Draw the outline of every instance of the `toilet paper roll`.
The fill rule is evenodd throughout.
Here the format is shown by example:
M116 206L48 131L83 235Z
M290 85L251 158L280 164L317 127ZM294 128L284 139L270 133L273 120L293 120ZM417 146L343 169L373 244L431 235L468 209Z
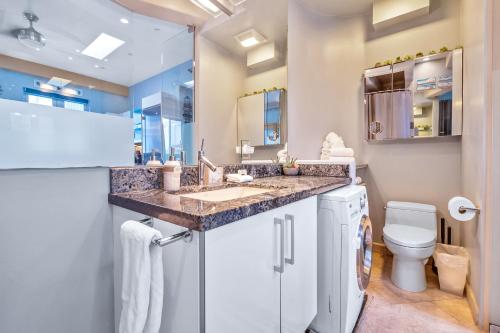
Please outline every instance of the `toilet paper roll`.
M456 196L451 199L448 204L448 209L451 216L455 219L463 222L471 220L476 216L476 212L472 210L463 210L462 207L466 207L475 208L475 206L468 198Z

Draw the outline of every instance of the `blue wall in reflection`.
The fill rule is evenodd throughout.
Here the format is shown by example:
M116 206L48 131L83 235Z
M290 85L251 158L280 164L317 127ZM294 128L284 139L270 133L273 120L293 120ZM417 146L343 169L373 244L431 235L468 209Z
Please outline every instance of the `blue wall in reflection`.
M85 87L70 84L65 87L81 90L82 95L77 97L88 101L88 106L87 111L98 113L108 113L119 114L129 110L129 99L126 97L113 94ZM23 88L36 89L35 81L39 80L43 82L48 82L47 78L31 75L0 68L0 98L21 101L27 101L27 97Z
M144 154L143 158L144 164L150 157L151 152L154 148L164 161L168 159L170 146L175 147L177 160L181 149L186 152L186 159L189 164L194 162L193 136L194 131L193 91L189 84L193 79L192 61L189 60L163 72L134 85L129 88L129 102L132 107L135 124L135 142L143 145ZM162 100L161 108L152 107L146 110L142 109L143 98L153 95L161 92ZM144 110L145 120L141 121L141 116Z

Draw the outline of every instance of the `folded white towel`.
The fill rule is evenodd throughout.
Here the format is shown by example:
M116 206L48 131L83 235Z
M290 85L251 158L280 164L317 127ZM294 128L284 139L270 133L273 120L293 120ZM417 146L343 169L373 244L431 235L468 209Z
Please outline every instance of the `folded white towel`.
M228 182L241 183L249 182L253 181L253 177L249 175L233 174L227 174L226 177Z
M342 142L343 144L343 139L338 135L334 132L329 132L331 133L328 133L325 139L325 141L333 143L338 142Z
M121 226L120 235L123 252L122 308L119 327L119 333L158 333L160 328L163 302L163 276L162 249L151 244L152 240L163 237L160 232L141 223L134 221L127 221Z
M325 150L323 148L322 153L327 154L333 157L353 157L354 155L354 150L353 150L350 148L331 148L333 149Z
M244 146L243 144L243 154L253 154L255 151L255 147L250 146L245 144ZM240 146L236 146L236 152L237 154L241 154L241 148Z

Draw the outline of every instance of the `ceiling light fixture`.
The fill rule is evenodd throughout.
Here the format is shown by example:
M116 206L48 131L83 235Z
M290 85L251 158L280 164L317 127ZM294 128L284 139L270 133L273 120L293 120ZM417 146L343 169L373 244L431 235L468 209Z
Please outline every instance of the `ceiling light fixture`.
M82 54L101 60L103 59L113 52L125 43L125 42L115 37L109 35L105 33L101 33L97 38L82 51Z
M129 22L129 20L128 19L123 17L123 18L120 19L120 22L123 24L128 24Z
M69 56L68 59L69 60L73 60L73 57Z
M70 80L58 77L52 77L47 83L53 86L61 88L67 85L72 81Z
M234 8L233 4L226 0L191 0L192 4L193 3L213 16L217 17L223 12L230 17L234 12Z
M61 91L61 92L63 95L67 95L78 96L79 94L79 92L77 90L69 88L63 88Z
M79 49L74 50L78 53L80 53L82 51Z
M42 83L39 85L40 89L47 91L54 91L58 89L54 86L47 83Z
M243 47L248 48L264 42L268 40L261 34L254 29L250 29L250 30L245 31L233 37L243 46Z
M43 34L34 29L33 23L38 21L40 19L34 13L28 12L23 12L24 16L29 22L29 27L27 28L16 29L12 31L13 34L23 45L33 49L39 50L40 48L44 47L46 43L46 39Z
M221 12L220 9L209 0L191 0L192 4L193 3L202 9L206 11L215 17L219 15L220 15Z

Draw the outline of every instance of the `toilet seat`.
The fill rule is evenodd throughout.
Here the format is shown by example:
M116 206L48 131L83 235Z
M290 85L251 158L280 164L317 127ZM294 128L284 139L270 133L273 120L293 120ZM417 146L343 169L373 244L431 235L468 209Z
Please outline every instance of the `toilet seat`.
M394 244L401 246L412 248L422 248L434 246L436 241L436 232L427 229L405 225L395 224L390 224L383 227L384 238Z

